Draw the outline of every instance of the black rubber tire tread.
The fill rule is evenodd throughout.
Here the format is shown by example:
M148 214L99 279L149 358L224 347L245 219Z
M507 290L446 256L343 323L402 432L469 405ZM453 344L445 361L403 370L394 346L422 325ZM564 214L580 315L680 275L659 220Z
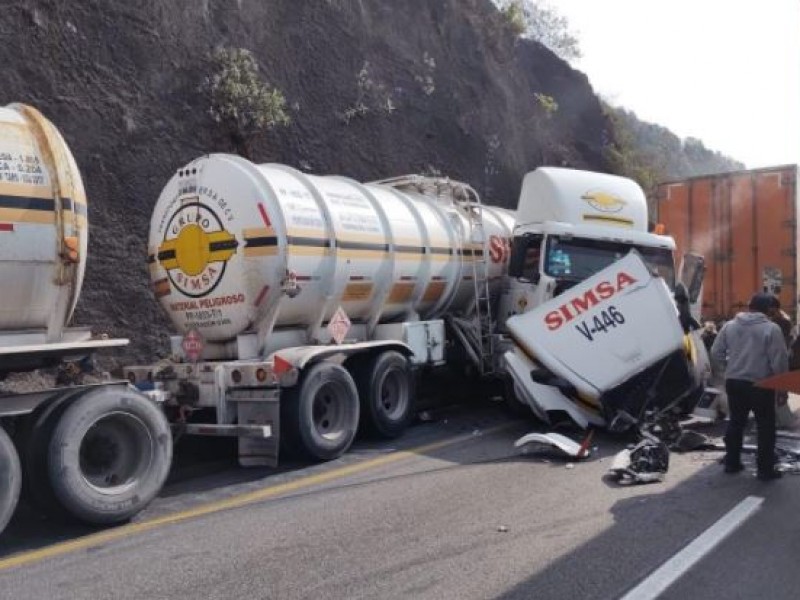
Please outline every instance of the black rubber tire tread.
M366 360L359 361L353 365L351 372L356 383L361 406L361 430L370 436L387 439L393 439L399 437L405 430L413 418L415 409L414 394L414 384L410 366L407 358L397 351L389 350L373 356ZM400 371L405 379L406 406L401 415L393 419L389 418L378 405L381 399L379 385L390 370Z
M52 517L63 518L68 516L56 498L48 476L48 460L49 444L53 430L61 415L71 402L77 399L84 390L67 390L56 395L38 408L35 412L26 419L19 440L20 455L23 471L23 479L22 496L25 502L42 512Z
M85 523L104 525L126 521L147 506L160 491L169 473L172 459L172 439L168 422L159 407L134 389L108 386L90 391L68 404L55 425L49 445L48 460L48 474L55 497L71 516ZM129 415L143 425L147 432L150 445L150 465L143 465L143 472L128 485L121 488L117 493L102 492L90 485L82 474L80 458L81 445L89 429L99 420L112 413Z
M338 458L348 450L354 439L358 428L359 416L358 392L354 381L346 369L340 365L327 361L323 361L306 368L297 385L284 391L281 398L281 451L293 458L326 461ZM335 440L325 439L316 434L313 424L313 406L315 393L324 385L329 383L335 383L341 386L348 403L344 408L350 413L345 417L348 422L342 436Z
M22 474L21 467L17 451L12 441L2 426L0 426L0 533L6 527L14 512L20 496Z

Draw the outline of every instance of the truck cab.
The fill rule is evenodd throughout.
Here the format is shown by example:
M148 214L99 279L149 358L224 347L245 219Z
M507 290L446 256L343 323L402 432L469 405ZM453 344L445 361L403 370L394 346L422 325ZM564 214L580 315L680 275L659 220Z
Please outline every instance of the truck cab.
M647 204L642 190L632 181L616 176L558 168L544 167L528 174L524 179L517 212L517 224L513 236L507 284L500 300L499 317L500 324L511 316L524 313L548 301L624 257L633 249L637 250L649 267L661 277L670 289L674 289L676 278L674 257L675 243L672 238L647 232Z
M507 371L511 374L517 398L545 422L553 423L565 416L581 426L626 427L652 407L666 407L674 398L683 397L687 411L703 389L710 365L698 333L683 336L678 325L677 308L670 298L678 282L674 259L675 243L672 238L648 232L647 205L642 189L633 181L616 176L566 169L545 167L528 174L523 181L506 282L498 305L498 327L514 339L515 348L505 356ZM638 269L637 281L653 281L640 287L640 291L614 295L613 306L604 301L615 293L601 280L624 263L628 269ZM685 273L693 292L702 282L702 261L699 270L686 268ZM665 330L641 336L654 317ZM625 327L617 327L602 310L605 305ZM697 302L697 293L689 292L690 300ZM632 249L638 257L630 259Z

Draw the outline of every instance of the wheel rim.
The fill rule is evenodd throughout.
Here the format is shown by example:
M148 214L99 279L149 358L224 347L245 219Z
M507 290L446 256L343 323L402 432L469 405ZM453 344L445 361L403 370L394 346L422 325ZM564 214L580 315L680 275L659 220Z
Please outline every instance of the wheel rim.
M377 393L377 411L389 420L394 421L402 419L408 407L409 397L407 385L408 383L404 372L398 369L392 369L385 372L379 383Z
M320 437L329 441L335 441L347 433L349 423L349 417L350 411L348 405L350 400L348 391L345 387L334 382L329 382L322 385L315 394L312 409L312 417L315 433Z
M93 422L84 436L80 446L80 465L82 478L93 489L103 494L116 495L135 485L138 480L148 471L153 459L153 440L149 430L143 421L131 413L115 412L107 414Z

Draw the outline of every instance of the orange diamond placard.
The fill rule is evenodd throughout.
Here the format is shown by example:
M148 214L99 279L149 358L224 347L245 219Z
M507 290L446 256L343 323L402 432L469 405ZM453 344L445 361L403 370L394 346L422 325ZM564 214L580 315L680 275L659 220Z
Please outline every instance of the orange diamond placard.
M328 324L327 329L336 344L341 344L345 337L351 326L351 322L347 315L340 305Z

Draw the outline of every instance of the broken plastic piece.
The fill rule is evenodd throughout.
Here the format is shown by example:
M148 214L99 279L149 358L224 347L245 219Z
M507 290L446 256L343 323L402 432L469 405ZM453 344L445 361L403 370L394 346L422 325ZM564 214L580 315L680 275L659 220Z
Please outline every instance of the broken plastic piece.
M669 465L669 450L663 442L651 436L646 436L632 449L626 449L621 451L615 456L609 471L613 475L621 482L630 483L649 483L663 481Z
M521 448L529 444L536 444L558 450L570 458L579 459L586 458L591 455L591 451L588 447L584 448L579 444L573 440L561 434L555 433L532 433L519 438L514 445L517 448Z

